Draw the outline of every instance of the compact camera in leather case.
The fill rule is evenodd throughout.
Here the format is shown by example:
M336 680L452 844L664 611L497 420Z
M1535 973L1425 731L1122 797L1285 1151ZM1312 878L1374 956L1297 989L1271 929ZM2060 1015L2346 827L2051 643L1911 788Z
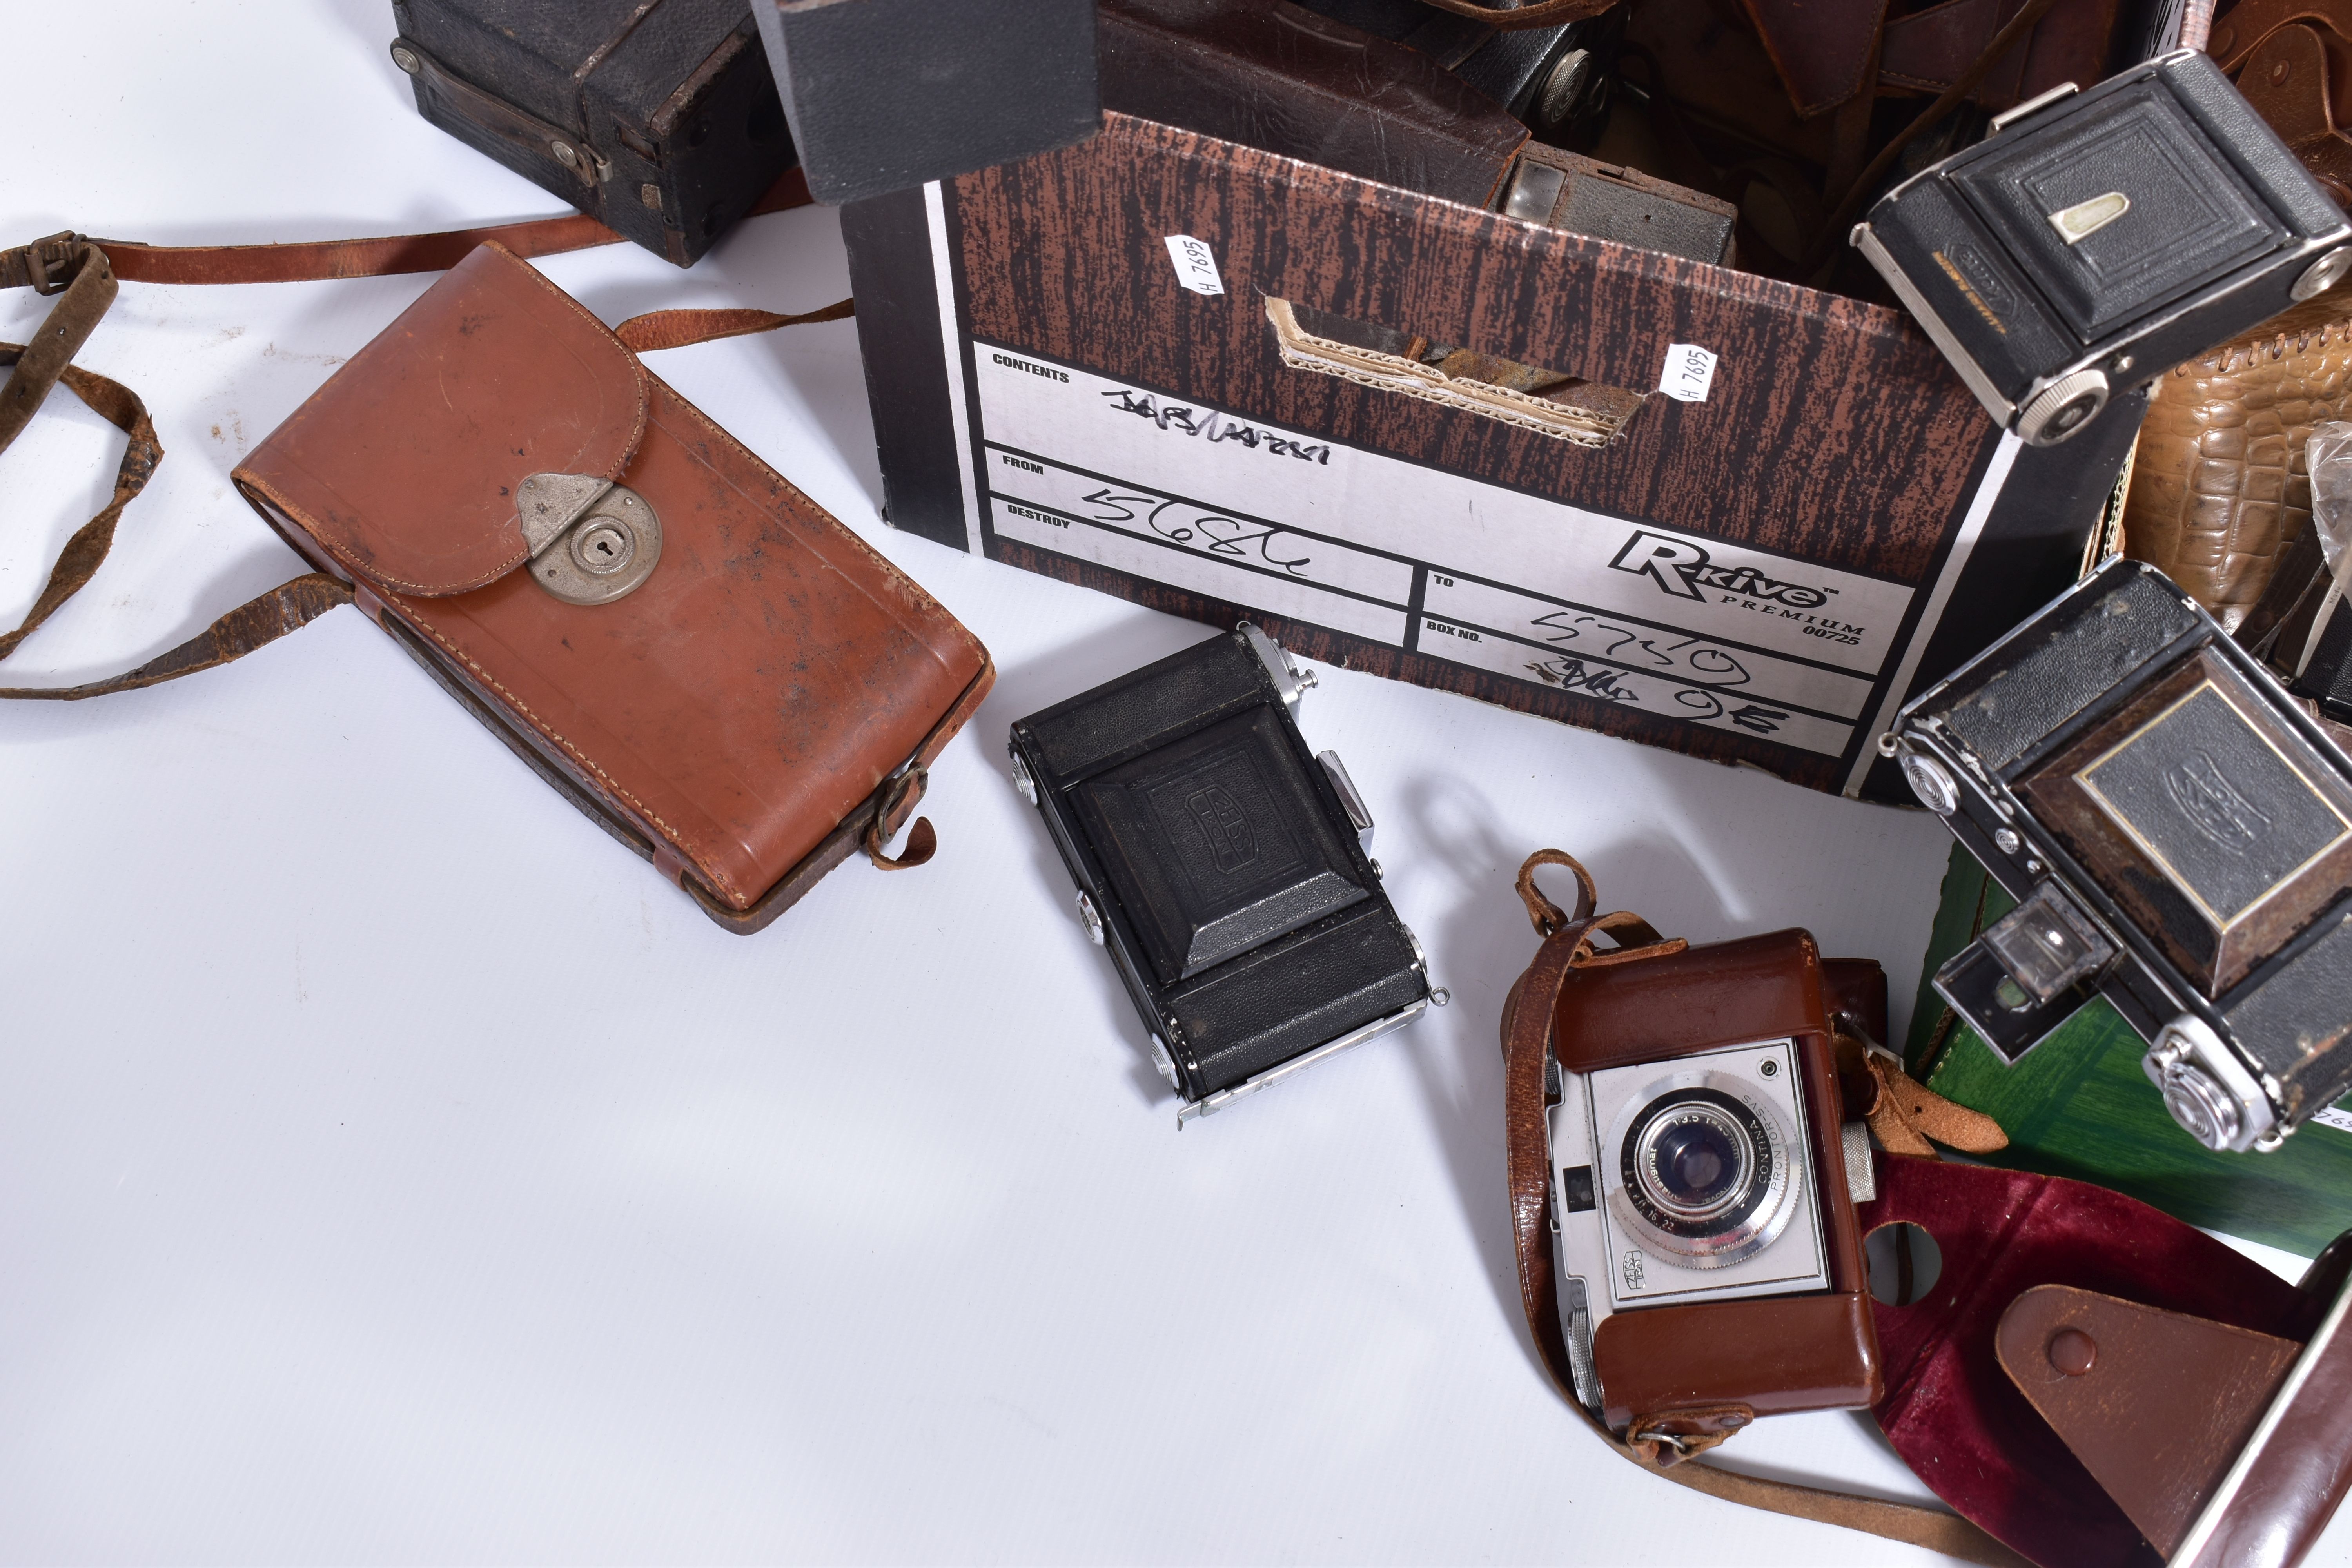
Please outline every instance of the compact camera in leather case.
M741 0L394 0L393 61L411 77L419 112L429 121L677 266L691 265L736 220L747 215L796 161L793 140L757 28Z
M1986 141L1925 171L1882 198L1851 237L1998 422L2033 446L2064 441L2092 423L2116 393L2143 386L2168 369L2325 289L2352 268L2352 226L2329 195L2204 54L2183 48L2079 93L2063 86L1996 117Z
M2267 1149L2352 1088L2352 759L2208 614L2152 566L2121 560L2104 568L1905 709L1883 747L1898 758L1917 795L2021 903L1937 971L1935 988L1999 1055L2014 1061L2094 995L2103 995L2151 1045L2145 1065L2179 1123L2210 1149Z
M930 597L650 373L617 335L511 252L486 244L447 274L251 452L232 476L249 503L316 568L349 584L361 607L541 776L731 931L758 931L863 843L875 858L920 798L928 765L975 709L994 679L987 651ZM906 858L925 859L935 838L918 823Z
M1850 1151L1832 1050L1832 1005L1812 939L1792 931L1692 949L1676 944L1575 967L1558 989L1546 1074L1555 1278L1560 1330L1579 1400L1613 1433L1691 1446L1773 1413L1869 1405L1880 1394L1878 1356L1848 1174Z
M1380 867L1367 855L1374 823L1335 752L1310 753L1293 712L1311 681L1263 631L1247 625L1018 721L1009 743L1017 787L1037 807L1078 889L1077 911L1094 942L1106 947L1149 1032L1156 1067L1183 1100L1178 1122L1214 1111L1349 1047L1408 1024L1447 994L1431 988L1421 947L1381 889Z

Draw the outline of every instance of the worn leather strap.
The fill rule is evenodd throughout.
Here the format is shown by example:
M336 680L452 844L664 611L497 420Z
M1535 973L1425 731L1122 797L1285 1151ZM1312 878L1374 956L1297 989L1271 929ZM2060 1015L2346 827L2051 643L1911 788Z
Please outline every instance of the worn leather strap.
M0 394L0 452L5 452L57 384L64 384L130 437L109 504L68 541L25 622L0 637L1 660L87 584L108 556L121 513L152 478L163 455L144 402L122 384L70 364L119 293L118 279L181 284L316 280L446 269L487 240L497 239L525 258L618 242L622 237L592 218L570 216L499 227L387 238L266 246L156 247L65 234L0 252L0 288L28 287L60 298L29 345L0 344L0 363L12 371ZM279 586L224 616L197 637L122 675L67 689L0 689L0 699L72 700L149 686L230 662L352 599L352 590L331 578L313 574ZM688 310L651 312L623 322L616 334L638 353L848 317L853 302L846 300L799 315L749 310ZM752 210L760 214L808 204L806 183L795 168ZM875 848L877 862L895 868L922 864L936 847L928 822L918 822L903 856L890 862Z
M54 256L68 243L97 246L110 258L116 277L126 281L173 284L215 284L310 281L409 274L448 269L482 243L495 241L526 259L624 242L622 236L593 218L575 214L514 224L414 235L265 245L173 247L73 236L57 237L0 252L0 289L33 286L40 252ZM754 216L807 205L813 201L802 171L789 170L746 216Z
M834 321L852 317L855 301L845 300L812 312L787 314L746 308L672 310L647 313L625 320L613 330L625 344L638 353L774 331L788 326Z
M2056 0L2029 0L1994 36L1982 53L1935 100L1887 142L1854 179L1811 246L1806 259L1806 270L1811 271L1829 263L1846 237L1857 211L1912 141L1959 106L2000 60L2032 31Z
M937 850L937 835L928 817L915 819L903 853L893 858L884 847L928 791L928 770L917 765L887 781L877 812L864 835L863 846L872 864L883 870L910 869L929 863Z
M1636 1446L1608 1431L1578 1400L1559 1326L1549 1229L1549 1181L1545 1059L1554 1049L1554 1020L1561 990L1572 970L1598 963L1636 963L1685 950L1684 941L1663 941L1646 922L1626 912L1592 916L1585 895L1592 879L1574 858L1557 849L1530 856L1518 876L1521 896L1540 932L1559 908L1534 888L1531 874L1540 865L1562 865L1576 872L1584 914L1553 924L1533 963L1507 997L1503 1016L1507 1166L1523 1310L1542 1361L1562 1395L1611 1449L1654 1475L1725 1500L1905 1542L1993 1568L2021 1568L2026 1561L1968 1521L1940 1510L1852 1496L1836 1491L1744 1476L1685 1458L1682 1447L1654 1440ZM1594 939L1605 932L1624 945L1596 952Z

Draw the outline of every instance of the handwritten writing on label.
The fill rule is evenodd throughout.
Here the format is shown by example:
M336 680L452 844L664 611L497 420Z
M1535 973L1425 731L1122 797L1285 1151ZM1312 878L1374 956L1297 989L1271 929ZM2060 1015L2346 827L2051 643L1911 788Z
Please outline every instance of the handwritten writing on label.
M1314 557L1297 549L1309 542L1272 526L1238 520L1204 508L1145 494L1126 493L1107 486L1083 497L1083 504L1092 509L1091 521L1108 524L1141 524L1160 538L1214 555L1244 560L1303 578Z
M1170 235L1165 239L1180 284L1187 289L1206 296L1221 295L1225 292L1213 253L1205 242L1190 236Z
M1700 638L1659 634L1650 627L1621 625L1607 618L1562 608L1529 619L1529 632L1554 645L1575 645L1580 651L1608 661L1656 670L1693 683L1711 687L1745 686L1751 679L1750 671L1735 652Z
M1272 434L1249 424L1230 418L1213 409L1203 413L1189 405L1159 402L1150 394L1119 389L1103 393L1117 411L1135 415L1154 423L1162 432L1172 429L1215 443L1232 441L1254 450L1263 447L1272 455L1284 455L1328 466L1331 451L1328 443L1311 444Z
M2329 1127L2341 1131L2352 1132L2352 1113L2348 1113L2339 1106L2331 1106L2315 1113L2312 1120L2314 1123Z
M1658 391L1684 402L1704 402L1707 399L1717 362L1717 355L1705 348L1695 344L1670 343L1659 379Z

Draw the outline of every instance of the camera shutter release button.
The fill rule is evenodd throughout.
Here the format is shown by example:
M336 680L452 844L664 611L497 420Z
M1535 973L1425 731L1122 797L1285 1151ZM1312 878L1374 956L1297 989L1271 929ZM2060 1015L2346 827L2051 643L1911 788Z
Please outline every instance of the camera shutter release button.
M2066 1377L2081 1377L2091 1370L2095 1361L2097 1347L2091 1336L2078 1329L2066 1328L2053 1335L2048 1345L2048 1358L2053 1367Z

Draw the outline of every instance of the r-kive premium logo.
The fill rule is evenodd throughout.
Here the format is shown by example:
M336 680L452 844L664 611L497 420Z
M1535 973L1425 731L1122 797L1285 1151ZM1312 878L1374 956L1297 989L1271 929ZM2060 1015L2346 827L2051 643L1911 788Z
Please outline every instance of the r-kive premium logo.
M1741 597L1769 601L1800 609L1818 608L1828 603L1829 590L1773 579L1750 565L1727 566L1713 563L1707 550L1700 544L1639 531L1623 545L1610 564L1612 569L1651 578L1661 590L1679 598L1704 601L1709 589Z
M1221 786L1210 785L1192 792L1185 803L1208 840L1217 870L1230 875L1253 862L1257 858L1257 843L1246 816L1232 795Z

